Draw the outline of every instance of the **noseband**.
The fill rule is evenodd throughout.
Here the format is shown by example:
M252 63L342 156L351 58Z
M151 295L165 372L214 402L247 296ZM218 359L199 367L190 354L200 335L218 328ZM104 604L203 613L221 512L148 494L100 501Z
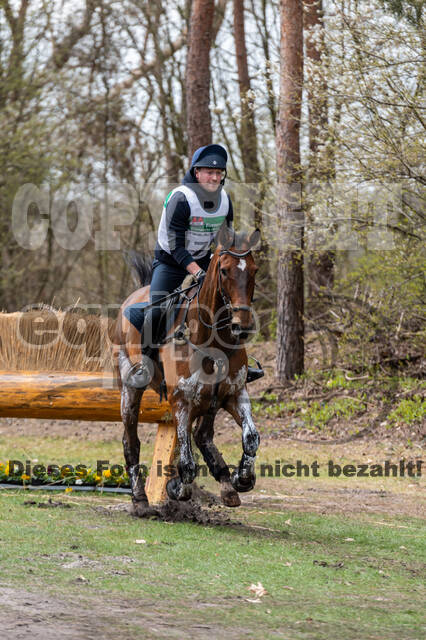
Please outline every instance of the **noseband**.
M238 253L227 249L223 249L219 252L218 267L218 290L222 298L225 307L228 311L228 316L225 318L213 324L209 324L202 319L200 311L199 296L200 289L198 289L197 293L198 313L199 321L207 328L219 330L231 326L232 322L232 316L229 312L235 313L239 311L250 311L252 307L247 305L235 306L237 307L232 306L230 298L223 289L220 261L220 256L227 254L239 258L247 256L251 253L251 248L244 252Z

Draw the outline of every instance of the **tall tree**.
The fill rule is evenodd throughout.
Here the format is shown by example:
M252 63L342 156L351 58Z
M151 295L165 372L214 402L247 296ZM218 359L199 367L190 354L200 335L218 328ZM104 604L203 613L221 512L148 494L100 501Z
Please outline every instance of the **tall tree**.
M209 105L210 99L210 52L213 34L214 0L194 0L190 23L189 44L186 75L186 87L188 154L190 158L198 147L211 143L212 137L211 117Z
M301 184L300 149L300 125L303 77L303 0L281 0L280 5L281 30L280 45L280 101L276 132L278 191L279 212L281 236L284 245L278 259L277 340L277 376L282 380L288 380L303 372L304 364L304 323L303 319L304 305L303 244L304 218L299 196Z
M325 183L332 178L331 166L327 159L323 144L327 136L328 121L327 86L323 68L324 38L323 7L322 0L305 0L304 22L306 59L310 63L309 76L307 84L307 95L309 115L309 146L310 152L307 178L310 197L315 201L315 194L324 193ZM321 292L332 287L334 279L334 272L335 252L331 250L318 250L314 247L310 253L307 267L308 277L308 295L312 303ZM315 307L319 309L323 306L316 300Z
M234 0L234 34L237 64L241 111L241 127L239 132L242 161L244 168L244 175L246 183L254 183L259 181L260 173L258 158L256 126L254 116L254 102L250 84L245 33L244 0Z

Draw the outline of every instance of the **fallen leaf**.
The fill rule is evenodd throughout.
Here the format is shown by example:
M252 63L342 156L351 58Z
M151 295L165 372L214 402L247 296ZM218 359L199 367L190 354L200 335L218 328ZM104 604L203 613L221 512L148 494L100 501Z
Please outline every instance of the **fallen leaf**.
M256 584L252 583L248 589L250 591L256 595L258 599L259 598L267 594L268 593L264 588L260 581Z
M146 544L146 540L142 539L138 539L134 541L136 542L134 543L139 544Z
M261 603L261 601L258 597L257 599L246 599L247 602L254 603Z
M353 538L348 537L348 538L343 539L348 542L352 542L356 540Z
M291 525L291 518L289 518L289 519L285 521L286 526L287 525Z
M288 567L292 566L292 563L290 562L286 562L285 561L284 566Z
M281 587L284 589L287 590L294 590L294 588L290 586L285 585Z

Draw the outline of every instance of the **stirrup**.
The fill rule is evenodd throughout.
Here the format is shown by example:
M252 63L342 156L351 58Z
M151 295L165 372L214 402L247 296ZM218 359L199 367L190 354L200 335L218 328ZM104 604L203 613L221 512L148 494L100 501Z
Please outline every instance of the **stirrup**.
M264 371L261 366L258 360L252 356L248 357L252 359L256 362L257 366L258 367L254 367L248 366L246 382L249 383L258 379L259 379L264 376Z
M142 389L146 388L151 381L153 376L152 373L153 373L146 360L139 363L135 363L130 369L126 377L123 381L125 385L134 388L138 389Z

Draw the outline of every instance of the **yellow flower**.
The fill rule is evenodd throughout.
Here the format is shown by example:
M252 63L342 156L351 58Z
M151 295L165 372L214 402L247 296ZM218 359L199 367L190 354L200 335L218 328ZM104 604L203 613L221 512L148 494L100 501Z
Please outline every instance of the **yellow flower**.
M4 466L6 466L2 463L0 463L0 470L4 469Z
M24 481L30 480L30 476L26 474L22 474L21 479Z
M71 493L73 491L72 487L68 487L65 489L65 493Z
M103 473L104 477L109 478L111 476L111 472L108 468L107 470L104 470Z
M5 475L8 476L9 474L9 465L8 463L5 469Z
M103 478L98 474L96 474L94 478L96 482L98 482Z

